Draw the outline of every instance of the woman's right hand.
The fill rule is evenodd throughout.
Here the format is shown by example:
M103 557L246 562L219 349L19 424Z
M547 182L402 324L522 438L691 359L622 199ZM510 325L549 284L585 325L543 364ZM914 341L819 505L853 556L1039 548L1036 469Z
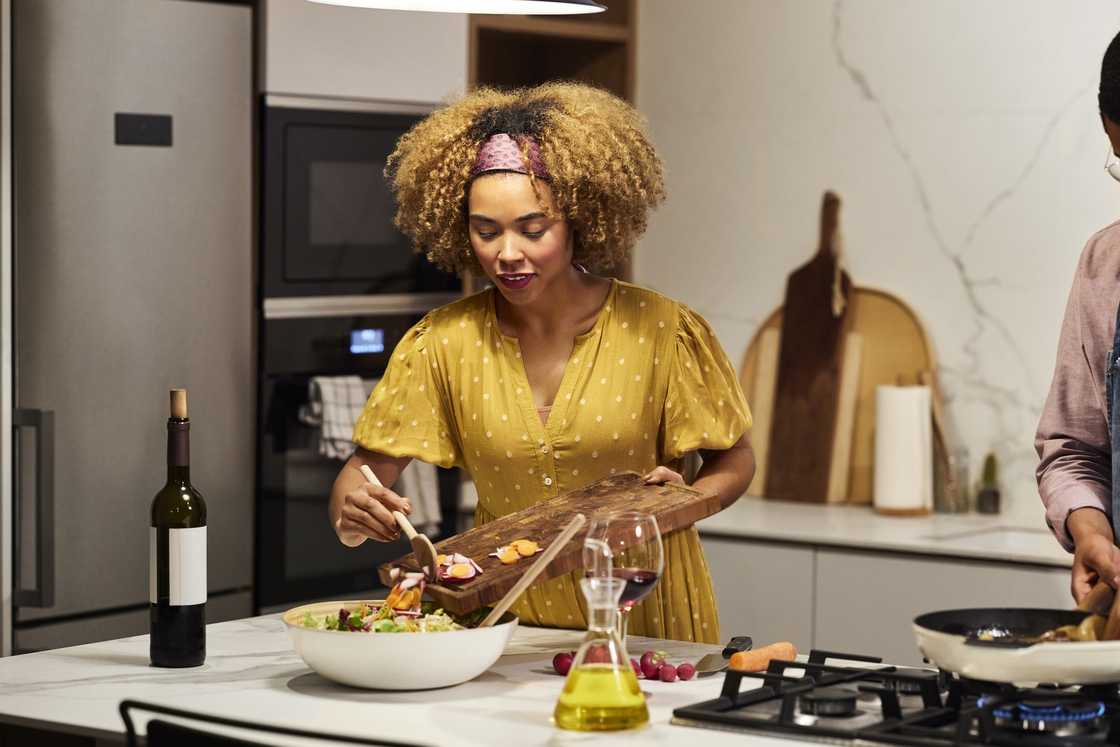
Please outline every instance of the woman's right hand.
M412 512L409 501L389 489L363 482L360 486L347 492L343 497L340 513L335 525L336 533L343 544L352 547L359 545L368 538L381 542L393 541L399 537L399 528L392 515L391 511L399 511L407 516Z

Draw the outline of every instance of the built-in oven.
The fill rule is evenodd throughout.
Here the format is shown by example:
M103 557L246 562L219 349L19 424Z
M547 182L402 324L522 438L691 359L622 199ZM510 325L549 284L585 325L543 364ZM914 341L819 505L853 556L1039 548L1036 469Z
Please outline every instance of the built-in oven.
M319 454L320 431L308 422L310 378L317 375L347 375L369 380L381 377L392 350L408 328L420 318L417 313L367 316L317 316L266 319L263 324L261 358L256 527L255 595L258 612L304 601L371 591L380 585L376 577L376 566L411 551L406 540L387 543L367 541L355 549L342 546L330 525L327 512L330 490L343 461ZM438 470L442 522L440 536L454 532L458 470Z
M404 305L435 307L462 294L459 276L441 271L412 249L410 241L394 227L395 199L383 174L387 159L399 138L433 109L431 105L269 95L264 96L262 117L261 288L265 309L287 309L297 297L306 308L307 299L319 299L334 307L353 307L356 302L371 310L392 311Z
M313 376L354 375L367 381L381 377L394 346L424 312L462 296L461 278L439 270L418 253L394 225L395 203L383 171L397 140L435 107L430 105L270 95L262 97L260 236L259 272L257 495L255 546L255 605L259 612L301 601L370 591L378 586L375 566L408 552L407 542L367 542L355 549L340 544L327 518L327 499L342 462L319 453L319 430L304 417L309 405L309 383ZM438 470L443 535L455 527L458 471Z

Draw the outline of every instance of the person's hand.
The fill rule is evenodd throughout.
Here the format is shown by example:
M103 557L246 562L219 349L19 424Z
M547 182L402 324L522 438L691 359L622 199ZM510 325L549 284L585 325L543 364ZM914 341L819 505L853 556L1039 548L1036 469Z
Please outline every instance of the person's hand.
M1071 593L1079 604L1097 582L1102 579L1115 589L1120 585L1120 548L1116 547L1107 515L1095 509L1087 508L1073 511L1068 517L1067 528L1075 542L1075 551L1071 576Z
M669 483L682 485L686 484L682 475L664 466L659 466L642 477L646 484L664 484Z
M1094 534L1084 539L1076 546L1071 577L1071 593L1079 604L1099 579L1103 579L1115 589L1120 585L1120 551L1109 537L1098 534Z
M335 524L336 533L343 544L352 547L359 545L368 538L381 542L388 542L399 538L399 528L391 513L394 509L408 516L411 512L411 507L409 502L389 489L366 483L345 494L339 518Z

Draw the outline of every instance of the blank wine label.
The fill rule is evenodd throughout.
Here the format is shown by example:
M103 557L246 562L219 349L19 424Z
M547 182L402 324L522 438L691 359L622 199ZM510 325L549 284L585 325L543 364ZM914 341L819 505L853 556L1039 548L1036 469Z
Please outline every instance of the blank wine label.
M207 599L207 576L206 527L161 530L150 527L150 580L149 589L151 603L165 601L172 606L187 606L205 603ZM160 539L160 532L166 532L166 559L164 559ZM160 577L165 572L166 582Z

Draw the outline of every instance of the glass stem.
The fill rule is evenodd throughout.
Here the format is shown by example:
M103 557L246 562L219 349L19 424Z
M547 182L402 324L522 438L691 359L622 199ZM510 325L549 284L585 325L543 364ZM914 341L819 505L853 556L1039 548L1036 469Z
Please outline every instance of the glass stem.
M617 630L619 639L623 646L624 650L629 651L626 647L626 640L628 625L629 608L625 607L620 607L617 619Z

